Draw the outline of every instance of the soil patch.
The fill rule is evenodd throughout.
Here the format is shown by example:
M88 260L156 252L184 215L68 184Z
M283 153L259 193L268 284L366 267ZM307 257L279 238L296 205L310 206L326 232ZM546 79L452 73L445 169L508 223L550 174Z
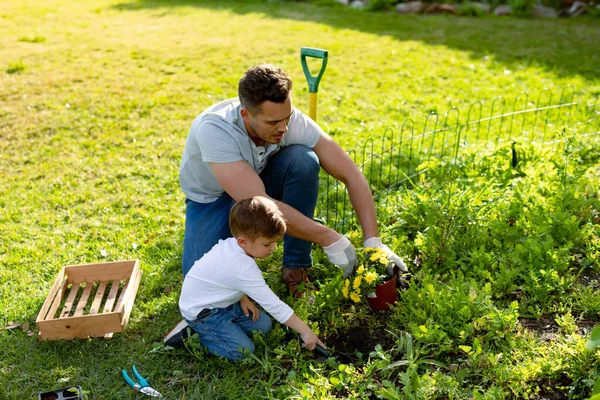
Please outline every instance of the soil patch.
M548 341L554 340L561 329L555 321L555 315L544 315L539 319L518 318L523 327L537 333L543 341ZM578 327L577 332L579 335L584 336L588 335L599 322L597 321L585 319L578 319L578 314L573 312L573 315L576 319L575 323Z
M578 327L578 332L581 336L585 336L589 334L593 329L596 326L600 324L600 322L598 321L590 320L586 319L576 320L576 324Z
M568 387L572 382L568 377L564 376L560 380L542 379L538 384L540 391L534 399L537 400L559 400L568 399Z
M358 360L357 352L367 355L374 350L377 344L380 344L384 350L389 350L394 346L395 340L393 336L383 327L378 327L371 330L367 327L363 326L357 326L344 331L339 332L326 338L325 343L327 347L335 350L334 354L341 362L354 362Z
M543 341L550 341L555 339L560 329L558 325L555 321L553 316L545 315L538 319L519 318L520 323L524 328L537 333Z
M582 271L577 280L577 282L586 287L593 289L600 289L600 273L596 273L593 271L588 269L584 269L586 270Z

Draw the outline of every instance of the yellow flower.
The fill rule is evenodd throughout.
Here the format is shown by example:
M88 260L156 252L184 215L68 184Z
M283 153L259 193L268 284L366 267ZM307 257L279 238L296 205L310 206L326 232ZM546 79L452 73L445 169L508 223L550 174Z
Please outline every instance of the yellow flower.
M348 298L349 292L349 291L348 287L344 287L343 286L342 291L344 298Z
M345 287L349 287L350 286L350 282L349 279L346 279L345 282Z
M388 264L388 260L387 256L383 255L381 255L379 259L379 262L384 265L387 265Z
M375 261L379 259L380 257L380 255L376 253L374 253L369 257L370 261Z
M361 292L360 288L356 288L355 291L356 294L360 294Z
M353 288L356 289L360 287L362 278L359 276L355 278L353 284Z
M356 271L357 274L361 274L363 273L365 269L363 265L361 265Z
M357 303L360 302L360 298L358 294L354 292L350 295L350 299Z
M373 272L370 271L365 274L365 280L367 283L371 283L372 282L377 278L377 274Z

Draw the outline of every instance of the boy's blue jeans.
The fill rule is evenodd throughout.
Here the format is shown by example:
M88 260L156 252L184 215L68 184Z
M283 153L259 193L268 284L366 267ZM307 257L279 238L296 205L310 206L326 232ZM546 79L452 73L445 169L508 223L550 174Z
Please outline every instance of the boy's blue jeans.
M311 148L301 145L292 145L283 148L273 156L269 158L267 165L260 176L265 186L267 195L292 207L307 217L312 219L318 196L318 179L320 168L318 157ZM186 275L196 261L212 248L221 239L225 239L231 236L228 219L230 210L235 201L226 192L213 203L199 203L186 199L186 220L182 261L183 274ZM290 268L307 268L312 265L311 250L312 243L285 235L284 244L283 266Z
M198 334L202 346L206 347L212 354L230 359L235 361L245 357L241 351L243 349L249 349L250 352L254 352L255 347L249 336L254 331L261 331L267 334L271 328L272 322L268 315L259 309L259 319L253 322L251 312L247 318L241 308L239 301L225 308L217 308L210 310L203 310L195 320L186 320L189 326Z

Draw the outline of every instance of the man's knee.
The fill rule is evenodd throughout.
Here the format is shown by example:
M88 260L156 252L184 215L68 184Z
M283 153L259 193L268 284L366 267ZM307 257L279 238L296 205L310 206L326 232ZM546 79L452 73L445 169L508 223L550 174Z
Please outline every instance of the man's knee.
M299 145L288 146L285 156L290 168L290 171L303 177L318 177L320 166L318 157L312 149L306 146Z

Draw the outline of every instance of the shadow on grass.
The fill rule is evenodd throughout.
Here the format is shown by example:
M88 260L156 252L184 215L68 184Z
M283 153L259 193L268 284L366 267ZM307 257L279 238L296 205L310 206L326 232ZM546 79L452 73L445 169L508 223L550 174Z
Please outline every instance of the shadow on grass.
M433 45L441 45L468 52L475 58L493 56L500 62L518 66L537 64L555 74L564 77L581 76L590 80L599 80L597 66L600 61L600 54L597 50L597 41L600 36L600 24L591 19L563 20L545 20L487 17L476 18L437 16L403 16L391 14L363 12L339 7L319 7L306 4L289 2L238 1L154 0L134 0L113 6L118 10L131 11L143 9L161 9L177 7L196 7L214 10L222 10L242 15L253 13L262 13L273 18L310 21L329 25L338 28L349 29L392 37L399 41L419 41Z

